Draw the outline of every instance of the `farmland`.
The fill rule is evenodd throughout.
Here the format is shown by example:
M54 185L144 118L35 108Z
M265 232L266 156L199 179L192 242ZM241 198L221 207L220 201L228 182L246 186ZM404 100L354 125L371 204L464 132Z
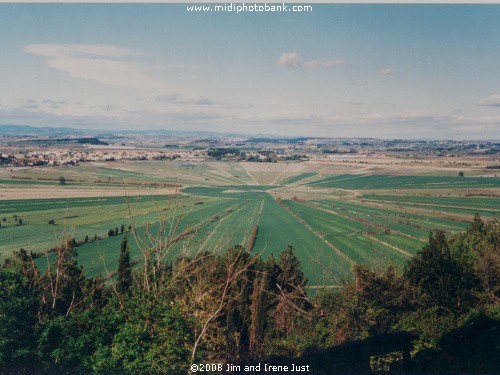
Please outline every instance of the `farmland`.
M170 223L168 238L175 239L168 253L169 260L181 255L193 255L202 251L217 252L235 245L246 247L254 227L256 232L251 251L263 257L276 256L289 245L293 246L311 286L335 285L348 276L353 265L365 264L373 268L381 268L390 262L400 266L420 249L427 239L430 230L439 229L452 233L463 230L474 214L479 213L487 219L497 218L500 205L500 179L492 176L438 174L438 170L404 174L394 166L392 175L380 163L368 167L341 163L259 163L223 162L181 163L174 161L124 161L111 163L97 162L75 167L68 166L32 168L0 172L0 259L21 248L39 255L55 247L63 237L75 239L79 261L89 275L115 272L122 233L133 227L134 231L128 235L132 259L141 259L141 249L153 245L155 236L165 232L164 223ZM43 267L55 254L37 257L38 264ZM60 184L58 176L64 176L68 182L64 185Z

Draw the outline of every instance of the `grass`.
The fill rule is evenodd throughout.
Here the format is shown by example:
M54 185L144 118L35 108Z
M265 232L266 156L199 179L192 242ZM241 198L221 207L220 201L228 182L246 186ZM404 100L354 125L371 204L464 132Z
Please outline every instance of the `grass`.
M273 199L270 197L265 200L257 237L254 246L254 252L262 253L263 258L267 258L272 254L277 257L280 251L291 245L296 249L296 255L302 263L303 269L311 284L314 285L329 284L337 282L339 278L346 276L349 272L350 268L350 264L337 254L329 247L317 236L303 225L299 220L282 207Z
M109 269L114 270L117 261L119 245L122 235L109 237L106 235L100 240L77 247L80 263L84 265L91 275L95 275L99 272L104 273L105 269L104 262ZM167 214L166 218L175 222L174 226L175 230L170 238L174 238L191 226L198 225L204 221L208 222L216 215L227 211L228 208L234 206L236 202L221 200L215 200L202 205L195 205L183 207L178 207ZM149 234L155 235L159 231L160 225L160 219L156 211L146 215L141 215L133 216L137 230L137 241L135 241L129 233L131 258L133 259L141 255L140 247L143 241L145 246L150 245ZM181 247L173 247L171 257L181 254ZM46 260L45 258L39 258L38 263L44 268ZM53 259L54 255L50 254L49 260ZM192 244L196 244L195 240Z
M376 224L391 226L392 223L397 223L404 224L411 227L424 229L427 234L430 230L437 229L441 229L450 232L463 230L468 223L445 218L442 214L440 217L433 217L430 212L424 212L420 214L413 213L402 210L398 203L387 201L382 205L370 206L366 201L354 200L344 201L338 200L332 201L325 200L314 202L319 206L336 212L342 215L347 215ZM471 215L466 218L470 219Z
M457 197L443 196L445 197L421 196L411 196L377 195L367 194L363 196L368 200L375 202L390 202L408 207L417 207L426 210L437 210L444 212L462 214L472 217L476 213L486 217L494 217L499 215L500 198L490 197L470 197L465 196Z
M411 189L434 188L485 188L500 187L500 179L491 177L428 176L416 175L409 176L403 175L337 175L314 181L308 184L313 187L364 190L389 189Z
M116 162L105 166L89 164L81 167L63 167L17 171L15 175L33 179L0 179L6 190L18 186L57 185L58 181L41 181L34 178L66 176L79 181L75 186L96 186L96 179L105 180L111 177L106 185L163 182L184 184L178 195L83 198L25 199L0 201L0 219L7 218L0 229L0 260L22 247L28 251L41 252L57 245L65 231L79 242L87 235L92 239L96 235L103 239L78 246L79 261L90 275L116 270L121 235L108 237L107 230L135 224L138 238L148 243L147 233L156 234L160 227L159 211L178 224L171 234L171 239L191 228L192 232L172 247L168 258L205 251L219 251L235 245L245 246L253 226L258 225L258 232L252 251L264 258L277 255L289 245L293 246L311 285L338 284L340 278L349 277L353 262L381 268L389 262L401 264L419 249L428 238L429 231L438 228L451 233L461 231L476 212L490 218L498 216L500 197L453 196L455 189L471 188L478 189L500 187L499 180L495 178L444 176L348 175L320 176L316 173L299 171L293 174L277 165L261 166L255 170L236 162L220 163L140 162ZM277 200L277 193L292 196L294 189L307 190L306 201L283 200L281 205ZM131 258L141 257L140 247L129 233ZM405 189L422 189L428 196L405 195ZM429 188L449 189L450 196L438 196ZM325 188L343 189L340 194L330 194ZM14 214L23 220L24 226L15 225ZM37 258L38 264L44 268L47 258ZM255 179L264 185L255 185ZM53 218L55 225L47 224ZM312 177L320 179L310 182Z
M157 205L161 210L176 205L186 205L181 209L185 211L192 209L196 211L218 204L216 201L206 201L205 205L192 206L194 201L186 197L174 197L161 196L153 198L140 196L142 197L132 197L128 205L125 197L62 199L35 200L34 205L29 201L22 201L16 211L15 206L15 201L5 201L0 203L1 211L0 217L6 217L7 228L0 228L2 239L0 246L0 257L4 257L12 251L22 247L29 251L38 252L46 250L57 245L65 231L77 240L82 240L87 235L92 238L96 235L100 237L106 237L109 229L120 228L123 223L127 228L129 224L129 207L137 226L141 226L158 220ZM25 225L19 226L14 226L14 214L23 219ZM48 224L50 219L55 219L55 225Z
M317 175L317 173L302 173L288 178L286 179L281 182L281 185L285 185L292 184L294 183Z
M383 224L392 225L391 229L396 230L395 228L401 229L399 223L386 222L365 220L361 222L356 220L360 216L347 217L348 213L344 211L338 213L334 211L328 212L319 208L312 207L303 203L287 200L285 204L317 232L323 235L326 240L341 251L347 257L357 263L364 263L374 266L390 260L396 263L402 263L407 257L404 253L413 253L421 247L423 243L415 239L406 237L400 234L384 235L384 230L379 226ZM373 240L369 237L373 237L379 241ZM393 246L388 246L385 243Z

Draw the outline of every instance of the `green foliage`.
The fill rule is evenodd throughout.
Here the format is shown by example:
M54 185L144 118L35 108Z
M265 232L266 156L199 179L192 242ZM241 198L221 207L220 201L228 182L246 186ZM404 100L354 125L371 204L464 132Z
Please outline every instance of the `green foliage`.
M401 315L401 319L394 325L394 329L398 330L418 332L419 338L414 344L414 353L427 349L434 349L438 348L438 342L443 332L449 331L455 327L457 323L457 318L455 315L448 312L441 307L434 306L426 309L411 310Z
M34 351L34 329L37 319L38 304L35 294L28 284L28 280L20 273L0 266L0 373L3 369L16 368L20 371L24 371L31 367L35 358Z
M40 313L45 316L52 317L66 316L88 296L85 295L84 284L85 278L82 267L77 264L78 252L73 248L74 238L55 249L57 256L48 266L47 270L38 276L38 270L34 273L32 282L34 287L41 296L42 302ZM34 272L32 259L27 259L25 255L22 259L24 263L23 268Z
M479 280L470 267L466 259L462 257L457 257L451 250L448 240L443 231L437 231L433 236L432 232L429 237L429 243L410 261L406 270L406 274L410 283L416 290L423 304L430 306L440 306L446 309L450 312L457 311L463 311L473 305L477 301L474 293L479 287Z
M120 254L118 264L118 275L116 287L118 292L123 294L127 293L132 283L132 269L130 261L130 255L128 247L128 240L125 234L120 244Z
M476 287L473 291L476 297L480 300L487 300L498 303L500 300L500 223L496 220L485 223L481 219L477 213L471 224L464 233L458 234L450 239L450 249L456 258L475 274L481 285Z
M94 371L108 373L135 374L139 373L156 374L177 374L186 369L189 362L189 345L193 335L189 327L189 320L183 317L180 311L171 305L167 300L151 298L152 296L138 294L126 302L123 311L127 318L119 325L116 333L111 337L109 346L101 346L92 356L92 366Z
M296 257L294 248L290 245L280 253L277 263L278 271L276 275L273 275L276 281L276 284L279 285L281 290L285 292L292 292L299 288L303 288L307 285L307 280L304 275L301 268L301 263L297 257Z
M340 288L320 290L314 298L306 293L308 283L294 248L289 246L275 258L272 254L265 261L239 245L219 254L203 252L191 257L181 257L163 264L148 264L133 271L126 236L121 239L116 288L102 277L86 278L77 261L78 257L70 241L58 247L47 271L37 269L28 253L21 249L0 268L0 372L35 373L177 374L186 372L191 361L223 361L238 363L260 360L272 355L297 356L315 350L402 331L413 332L419 336L413 348L413 370L419 372L492 373L498 366L499 295L499 265L500 227L497 221L485 222L477 215L465 232L450 237L439 231L430 234L428 244L412 258L402 273L392 264L380 272L361 265L354 266L352 278L345 279ZM374 368L387 371L400 361L401 354L390 354L371 358Z

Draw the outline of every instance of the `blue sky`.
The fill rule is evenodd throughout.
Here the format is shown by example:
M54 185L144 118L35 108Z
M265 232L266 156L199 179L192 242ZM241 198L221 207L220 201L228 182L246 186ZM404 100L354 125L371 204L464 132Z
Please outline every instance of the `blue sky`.
M122 129L153 128L289 135L467 139L498 138L500 127L500 5L314 5L312 13L192 13L182 4L145 5L0 4L0 123L40 126L66 126L94 129Z

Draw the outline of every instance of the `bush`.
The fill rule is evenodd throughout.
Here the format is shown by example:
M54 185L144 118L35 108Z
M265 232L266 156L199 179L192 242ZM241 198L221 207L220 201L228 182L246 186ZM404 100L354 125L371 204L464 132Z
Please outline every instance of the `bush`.
M26 371L26 367L30 367L35 364L34 343L34 330L37 319L38 304L35 295L29 285L27 279L17 272L0 267L0 373L3 373L3 369L10 372L14 369L18 369L20 373Z

